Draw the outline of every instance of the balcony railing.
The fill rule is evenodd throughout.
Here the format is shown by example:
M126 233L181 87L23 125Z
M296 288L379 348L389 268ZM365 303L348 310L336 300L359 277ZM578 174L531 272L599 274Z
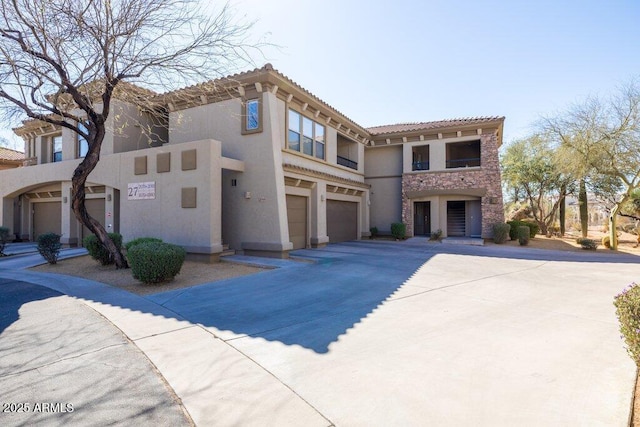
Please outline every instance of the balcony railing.
M37 165L37 157L31 157L23 160L23 166L30 166Z
M413 162L412 165L412 170L415 171L422 171L429 170L429 161L421 161L417 162Z
M337 156L337 163L340 165L356 170L358 169L358 163L349 159L339 156Z
M476 167L480 166L480 160L479 156L478 158L466 158L460 159L446 160L446 168L457 168L472 167Z

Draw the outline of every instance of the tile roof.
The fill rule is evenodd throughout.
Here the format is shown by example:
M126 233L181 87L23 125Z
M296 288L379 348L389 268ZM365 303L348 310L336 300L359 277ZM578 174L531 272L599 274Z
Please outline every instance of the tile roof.
M468 125L479 125L485 123L500 121L504 121L504 117L498 116L492 116L488 117L483 117L461 118L428 122L412 123L406 123L378 126L367 128L367 131L371 133L371 135L378 135L396 133L418 131L438 129L441 128L456 127Z
M24 153L14 150L3 147L0 147L0 160L21 161L25 159L25 157Z

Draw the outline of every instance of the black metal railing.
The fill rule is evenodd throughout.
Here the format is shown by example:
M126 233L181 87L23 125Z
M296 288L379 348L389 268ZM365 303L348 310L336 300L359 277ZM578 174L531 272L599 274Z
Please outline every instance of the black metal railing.
M420 171L429 170L429 161L420 161L416 162L413 162L412 165L412 170L415 171Z
M340 165L356 170L358 169L358 163L349 159L339 156L337 156L337 163Z
M458 159L446 160L446 168L457 168L472 167L476 167L480 166L480 160L479 156L478 158L468 158Z

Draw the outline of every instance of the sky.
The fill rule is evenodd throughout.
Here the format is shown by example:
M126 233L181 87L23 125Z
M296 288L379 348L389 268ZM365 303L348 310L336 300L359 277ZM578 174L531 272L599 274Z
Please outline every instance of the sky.
M591 95L607 96L635 76L640 77L640 0L560 1L532 0L423 0L419 1L397 0L329 0L319 1L283 0L232 0L235 11L256 22L252 33L266 36L266 40L280 48L263 48L265 58L255 57L257 65L270 61L275 68L359 124L366 127L386 124L429 121L462 117L487 116L505 116L504 142L526 136L540 116L556 114Z
M620 86L640 74L640 0L536 0L386 0L322 0L229 0L237 18L255 22L249 38L265 40L271 44L252 56L257 67L269 61L278 70L363 127L389 124L481 116L505 116L504 143L526 136L541 115L554 115L591 95L609 96ZM0 136L11 135L5 130Z

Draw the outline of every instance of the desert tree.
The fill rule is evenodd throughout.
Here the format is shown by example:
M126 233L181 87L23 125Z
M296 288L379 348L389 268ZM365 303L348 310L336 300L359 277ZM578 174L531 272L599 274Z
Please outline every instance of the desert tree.
M501 157L502 176L504 186L514 194L519 194L522 200L528 204L533 218L540 227L542 233L547 235L566 194L566 188L574 178L564 173L559 160L559 153L550 140L540 133L525 138L511 142L505 149Z
M5 119L15 121L25 117L70 130L87 141L88 149L72 175L72 207L75 217L94 234L113 256L117 268L127 268L126 260L113 243L102 225L89 215L85 207L85 182L100 160L101 146L107 130L107 119L112 112L113 99L121 99L161 115L163 108L152 100L150 89L170 90L193 82L220 76L247 64L251 56L249 51L260 44L249 42L251 24L238 19L226 4L213 11L208 11L196 0L4 0L0 6L0 107Z
M640 87L637 81L632 81L619 89L615 95L606 99L591 97L584 102L573 106L565 112L553 117L543 119L544 128L556 138L559 143L568 150L567 161L580 162L595 182L594 187L599 188L604 193L608 193L613 202L609 220L611 248L617 249L616 218L640 185Z

